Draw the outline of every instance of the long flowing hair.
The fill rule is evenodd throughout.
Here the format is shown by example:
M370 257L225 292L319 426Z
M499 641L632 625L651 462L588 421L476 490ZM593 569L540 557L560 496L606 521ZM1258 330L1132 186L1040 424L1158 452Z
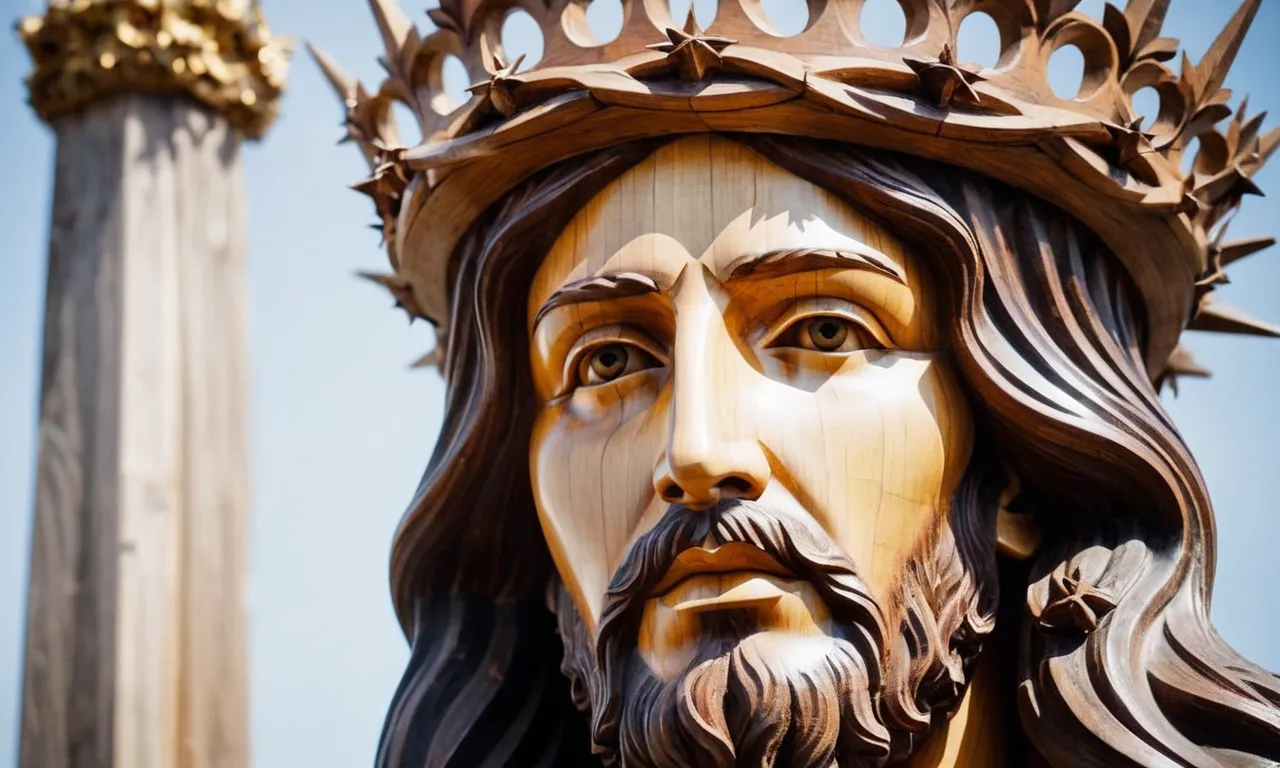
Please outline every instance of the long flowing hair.
M1239 656L1218 636L1208 618L1216 546L1212 506L1195 461L1162 407L1145 365L1140 299L1113 255L1077 221L1041 201L959 168L840 144L736 133L733 137L881 221L918 253L932 274L953 361L974 411L984 449L1021 478L1020 507L1039 518L1045 540L1020 592L1005 585L1002 600L1021 602L1015 700L1023 729L1036 750L1055 767L1268 765L1280 760L1280 679ZM453 305L444 371L448 390L443 430L421 484L396 536L391 569L393 599L414 652L387 717L378 759L379 766L591 765L588 735L559 670L562 651L545 599L553 571L531 498L527 450L535 404L527 357L527 285L556 236L585 202L656 148L657 141L627 144L564 162L525 182L490 210L456 251L450 274ZM1060 598L1064 575L1108 599L1095 626L1050 631L1045 620Z

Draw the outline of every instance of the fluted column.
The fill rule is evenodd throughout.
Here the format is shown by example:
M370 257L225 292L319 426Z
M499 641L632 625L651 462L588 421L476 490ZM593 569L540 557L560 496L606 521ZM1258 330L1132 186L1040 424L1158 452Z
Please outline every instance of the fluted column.
M44 335L36 504L28 608L20 758L22 768L244 766L248 764L246 621L243 596L248 489L243 185L239 150L242 139L262 136L274 113L287 55L248 2L101 1L53 2L44 17L25 20L19 28L36 64L29 81L32 105L58 137Z

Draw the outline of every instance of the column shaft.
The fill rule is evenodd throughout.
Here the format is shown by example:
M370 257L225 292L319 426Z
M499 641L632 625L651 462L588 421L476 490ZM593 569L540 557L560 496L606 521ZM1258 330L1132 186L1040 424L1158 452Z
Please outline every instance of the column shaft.
M184 97L128 95L55 120L58 143L44 341L36 509L31 567L20 761L22 768L245 766L248 762L243 584L247 498L244 229L239 141L224 118Z

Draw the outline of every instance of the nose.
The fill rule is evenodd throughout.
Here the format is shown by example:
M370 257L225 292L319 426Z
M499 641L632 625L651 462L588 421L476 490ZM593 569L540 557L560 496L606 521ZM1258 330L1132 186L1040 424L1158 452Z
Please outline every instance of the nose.
M718 453L697 455L691 452L675 453L669 450L655 472L655 489L660 497L669 503L680 503L695 509L708 508L724 498L759 499L770 479L767 461L758 447L747 443L722 444Z
M672 400L668 417L666 450L654 473L654 489L663 500L696 508L708 508L724 498L759 499L770 479L770 464L754 430L755 409L750 407L754 374L730 338L714 302L708 301L696 310L683 312L679 318L672 358Z

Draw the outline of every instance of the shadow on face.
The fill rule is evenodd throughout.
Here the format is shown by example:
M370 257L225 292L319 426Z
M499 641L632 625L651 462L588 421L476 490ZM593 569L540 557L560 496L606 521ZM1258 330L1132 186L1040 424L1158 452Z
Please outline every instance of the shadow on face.
M592 632L598 624L610 579L633 543L655 526L673 502L697 511L728 497L757 501L825 532L858 567L876 600L888 601L912 552L938 519L970 459L971 417L944 353L927 276L915 257L888 231L835 196L730 140L702 135L673 141L619 178L578 213L548 253L529 291L530 361L541 405L529 449L539 519L566 590ZM827 622L821 602L742 546L689 557L653 602L651 666L658 672L698 629L696 617L763 601L793 605L774 621L779 632L820 633Z

